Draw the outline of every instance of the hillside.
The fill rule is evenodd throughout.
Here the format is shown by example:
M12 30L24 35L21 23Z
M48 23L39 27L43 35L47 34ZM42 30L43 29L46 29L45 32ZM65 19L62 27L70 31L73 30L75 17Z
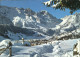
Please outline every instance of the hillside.
M58 38L62 37L63 38L69 39L70 38L80 38L79 33L80 35L80 13L77 13L77 14L66 16L60 20L62 20L63 21L59 24L55 26L57 27L53 28L52 28L54 36L56 35L60 36Z
M54 17L49 13L46 11L41 11L37 13L28 8L27 9L19 8L13 8L15 7L10 8L12 7L0 6L0 11L1 15L2 15L8 18L12 21L14 25L19 27L23 27L26 28L24 27L28 28L29 27L34 28L38 28L42 27L49 28L56 27L54 26L58 24L62 21L61 20L56 18L57 17ZM52 26L52 24L53 24L53 25Z
M79 31L80 25L80 13L75 14L73 15L65 16L64 18L58 19L57 18L53 16L49 13L47 11L43 10L39 12L35 12L29 8L25 9L21 8L11 7L4 6L0 6L0 14L1 12L0 17L0 22L1 26L2 24L6 25L4 24L13 25L14 27L18 27L23 29L24 28L31 31L28 32L32 31L31 32L33 31L34 33L34 35L30 35L29 38L38 38L36 37L41 38L45 38L49 36L54 36L52 37L56 38L56 36L60 36L57 38L63 37L61 38L65 37L66 38L65 34L66 35L69 35L69 38L72 38L72 33L73 35L78 34L75 36L79 37L79 33L76 33ZM13 35L15 31L13 28L14 31L10 31L13 32ZM78 30L77 29L79 30L75 33L74 31ZM18 36L15 35L17 38ZM10 39L12 37L11 35ZM19 33L21 32L16 32ZM27 36L28 38L28 35ZM65 36L62 36L63 35Z
M57 17L52 16L51 14L46 11L43 10L39 12L35 12L33 11L29 8L25 9L21 8L11 7L4 6L0 6L0 25L4 25L3 26L5 25L6 27L4 28L8 27L6 26L9 25L11 27L9 28L8 29L12 28L11 29L13 30L9 30L11 33L14 33L12 34L17 37L19 36L14 35L15 33L15 29L17 30L21 28L22 30L25 29L27 29L25 31L27 30L31 30L26 33L29 33L28 35L25 33L23 33L24 31L23 32L20 30L19 31L21 32L16 32L16 33L20 34L21 33L30 37L31 38L33 37L34 38L38 38L36 37L40 38L38 37L43 38L47 36L51 36L54 34L49 32L51 32L50 29L51 28L55 27L55 26L61 22L61 20L56 18ZM30 33L30 31L31 31L31 33L33 30L34 34L33 36L32 34L29 36ZM8 37L14 39L11 37L14 37L12 36ZM12 27L14 27L16 27L15 28L13 28ZM4 24L6 24L8 25L6 25ZM6 31L8 32L8 30Z

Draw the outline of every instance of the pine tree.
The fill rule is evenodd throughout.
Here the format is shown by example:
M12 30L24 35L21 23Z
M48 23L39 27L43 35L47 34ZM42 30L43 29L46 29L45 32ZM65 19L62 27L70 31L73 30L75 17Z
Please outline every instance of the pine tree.
M70 12L71 14L75 11L80 9L80 0L49 0L51 1L44 2L44 6L45 5L49 7L52 7L56 9L64 10L65 12L65 8L70 9Z

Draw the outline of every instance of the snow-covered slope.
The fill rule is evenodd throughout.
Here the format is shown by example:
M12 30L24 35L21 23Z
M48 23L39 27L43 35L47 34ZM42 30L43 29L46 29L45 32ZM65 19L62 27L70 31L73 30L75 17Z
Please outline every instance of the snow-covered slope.
M0 15L0 25L13 25L13 24L10 20L10 19L4 16Z
M80 13L77 14L71 15L70 15L63 18L61 19L63 20L60 24L56 26L56 29L60 29L60 32L72 31L80 27Z
M28 34L32 35L33 37L29 37L30 38L38 38L36 37L40 38L39 37L41 38L41 36L52 35L52 33L47 33L52 31L49 30L49 29L54 27L61 22L61 20L56 18L57 17L53 17L51 14L44 10L36 13L37 12L35 12L28 8L26 9L13 7L1 6L0 7L0 24L4 24L8 24L11 26L6 26L5 25L5 30L7 30L6 33L5 32L5 31L1 31L0 33L2 37L3 36L5 35L3 34L7 34L8 39L9 38L13 38L11 39L15 38L14 39L16 38L12 36L14 35L15 36L19 39L21 37L23 37L26 38L26 36L24 37L24 33L25 34L28 36L29 36ZM17 30L19 31L17 31L15 35L15 30ZM27 30L27 33L27 34L25 33L26 31L23 30ZM35 33L32 34L31 32L33 31ZM1 27L3 27L4 29L4 25L3 26L1 25ZM25 28L27 29L22 29ZM20 28L18 28L19 26ZM19 30L17 29L21 29ZM23 36L21 36L22 34ZM6 28L7 27L9 28ZM34 36L33 35L34 34Z
M7 17L8 18L12 21L15 26L26 28L24 27L29 28L29 27L34 28L38 28L42 27L49 28L56 27L54 26L58 24L62 21L60 20L56 20L58 19L54 17L46 11L42 11L37 13L28 8L29 9L17 8L14 7L10 8L12 7L0 6L0 14Z
M75 31L75 30L80 28L80 13L77 13L73 15L66 16L63 18L61 18L62 22L59 24L55 26L57 27L53 28L52 29L54 34L60 35L59 34L69 33L73 31Z
M80 13L77 13L73 15L66 16L63 18L61 18L62 22L59 24L55 26L57 27L50 29L54 31L52 32L54 36L53 39L54 37L57 38L63 39L64 38L66 39L73 38L71 39L76 38L80 38L79 33L80 35Z
M60 19L56 19L56 17L54 17L49 13L48 12L43 10L43 11L37 13L37 14L40 19L40 23L44 25L46 27L47 25L47 28L53 28L54 27L62 21Z
M73 49L74 45L75 44L76 44L78 40L80 40L80 39L73 39L73 40L57 41L52 41L52 43L43 44L41 45L34 46L28 47L30 46L26 47L28 46L23 46L19 45L21 46L17 45L18 46L14 45L17 44L20 44L20 42L18 43L16 43L14 42L16 41L11 41L13 42L11 43L15 43L15 44L14 44L13 44L12 48L12 54L13 56L11 57L73 57ZM0 42L0 46L3 46L3 49L5 47L10 40L2 40L4 41ZM9 57L9 50L6 50L5 52L0 55L0 57ZM2 47L0 47L1 50ZM78 57L76 56L74 56L74 57ZM6 44L5 45L5 43L6 43Z

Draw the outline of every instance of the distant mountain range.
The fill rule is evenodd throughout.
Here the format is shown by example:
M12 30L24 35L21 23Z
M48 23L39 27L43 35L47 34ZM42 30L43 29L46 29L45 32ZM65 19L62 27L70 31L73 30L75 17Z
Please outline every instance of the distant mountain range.
M18 39L22 38L20 37L29 38L44 38L48 36L56 36L54 35L60 36L62 34L68 33L72 32L71 33L75 30L79 29L80 27L80 13L79 13L72 15L63 17L65 18L57 19L57 18L53 16L49 13L47 11L43 10L39 12L35 12L33 11L29 8L26 9L13 7L1 6L0 7L0 32L1 36L5 36L5 34L7 38L15 39L14 38L14 36ZM5 29L2 29L3 28Z
M44 11L36 12L33 11L29 8L25 9L21 8L11 7L4 6L0 6L0 24L1 26L4 25L2 26L6 25L6 27L9 26L7 27L11 26L10 27L12 30L13 31L10 30L9 29L8 27L7 34L10 34L10 31L12 33L13 32L13 35L15 30L11 27L12 26L17 27L16 29L18 30L19 28L24 29L25 28L27 30L31 30L27 32L30 33L28 32L32 31L35 33L32 35L31 33L30 37L31 36L35 35L33 36L37 37L35 36L39 37L39 35L45 36L44 35L50 36L49 35L54 35L52 33L50 34L49 32L50 30L49 29L54 27L60 23L61 21L62 20L55 18L57 17L52 16L51 14L46 11L42 10ZM24 34L28 36L29 34L24 33L21 31L22 34ZM12 39L12 36L8 35L10 39L11 37ZM16 33L20 33L20 32L16 32ZM3 34L5 34L4 32ZM26 36L25 37L26 39Z
M46 11L41 11L37 13L28 8L27 9L19 8L12 7L0 6L0 13L1 15L6 17L11 20L14 25L15 26L25 28L42 28L40 27L50 28L54 27L61 22L61 20L56 18L57 17L54 17L49 13Z

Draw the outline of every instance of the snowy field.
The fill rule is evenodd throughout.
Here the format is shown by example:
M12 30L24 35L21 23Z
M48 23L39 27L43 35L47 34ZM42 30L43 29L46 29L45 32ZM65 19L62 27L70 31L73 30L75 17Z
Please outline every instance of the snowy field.
M78 41L76 40L80 40L80 39L74 39L72 40L57 41L53 41L51 44L50 42L46 44L39 45L35 46L25 46L19 45L22 43L15 43L15 41L12 41L13 44L12 49L12 57L73 57L73 45ZM9 57L9 50L6 50L5 52L0 55L0 57ZM2 41L0 44L0 46L4 45L7 45L7 43L6 41ZM0 48L1 50L1 46ZM5 43L6 43L6 44L5 44Z

